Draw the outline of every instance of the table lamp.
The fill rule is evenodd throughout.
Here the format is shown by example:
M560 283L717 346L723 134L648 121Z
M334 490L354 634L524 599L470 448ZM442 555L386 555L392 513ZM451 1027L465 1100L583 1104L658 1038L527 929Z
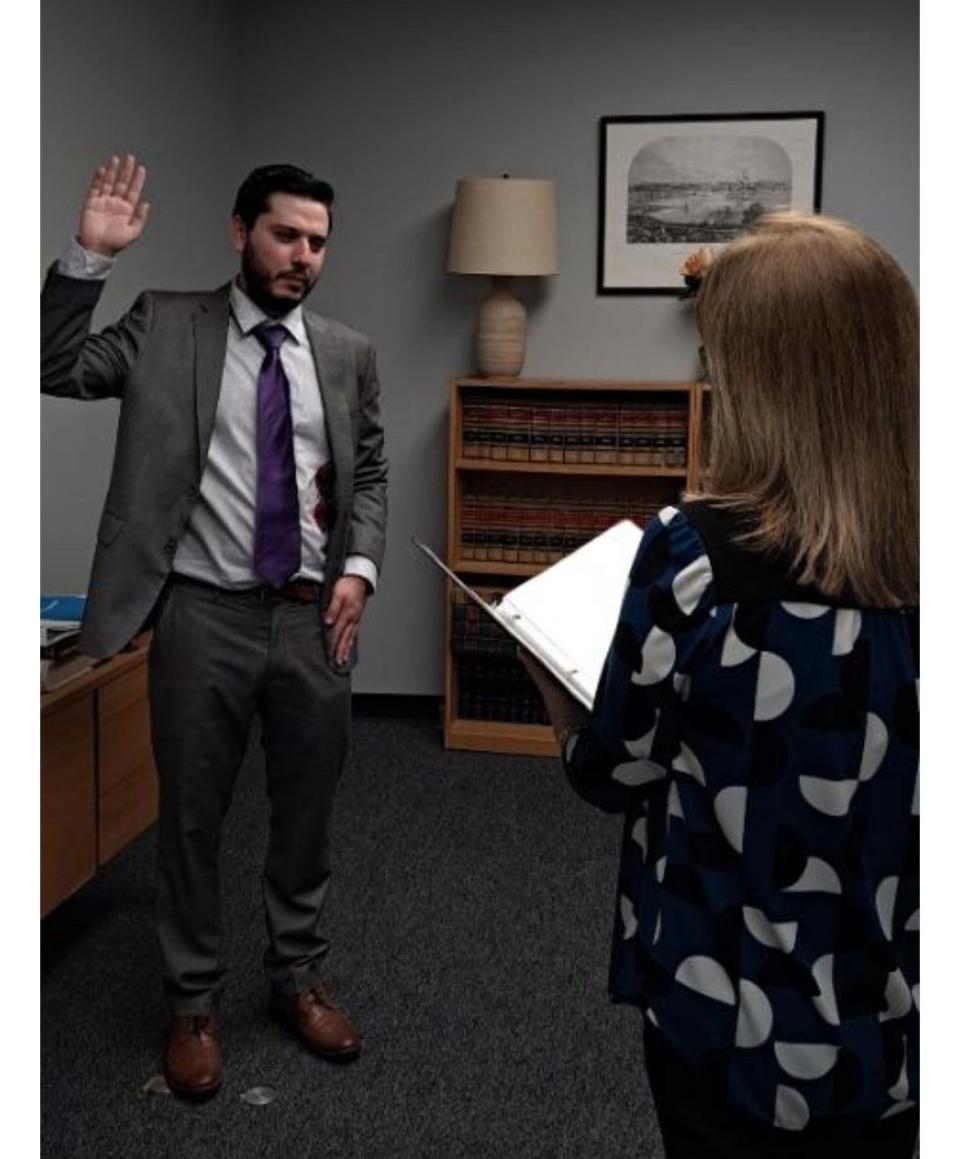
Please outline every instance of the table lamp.
M515 178L502 177L458 180L452 218L447 271L453 273L491 275L493 286L478 310L476 334L476 356L481 376L517 376L522 368L525 355L527 316L523 303L511 291L512 276L540 276L558 273L558 258L555 189L553 181Z

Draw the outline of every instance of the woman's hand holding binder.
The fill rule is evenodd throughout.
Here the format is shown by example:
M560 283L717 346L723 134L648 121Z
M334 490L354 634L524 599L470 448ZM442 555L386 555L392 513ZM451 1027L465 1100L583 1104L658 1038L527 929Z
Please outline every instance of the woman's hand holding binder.
M558 740L563 748L570 733L586 724L589 718L589 713L578 700L571 696L559 681L523 647L518 647L517 652L518 658L525 668L543 699L546 710Z

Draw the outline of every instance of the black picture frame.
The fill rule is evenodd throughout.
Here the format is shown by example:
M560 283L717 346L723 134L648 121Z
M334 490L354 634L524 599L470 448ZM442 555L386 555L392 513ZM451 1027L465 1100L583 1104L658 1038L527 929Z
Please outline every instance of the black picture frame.
M605 116L600 119L597 295L680 295L686 288L680 269L685 258L703 245L716 252L744 230L756 214L776 207L818 211L821 204L824 111L723 113L646 116Z

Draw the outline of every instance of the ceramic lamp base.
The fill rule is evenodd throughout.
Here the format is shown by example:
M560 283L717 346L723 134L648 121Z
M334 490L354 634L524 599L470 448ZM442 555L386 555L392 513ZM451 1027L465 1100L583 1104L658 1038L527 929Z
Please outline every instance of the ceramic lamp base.
M479 307L476 334L476 353L479 373L485 377L518 375L524 364L527 327L527 316L525 306L511 291L510 278L497 276L492 279L492 289Z

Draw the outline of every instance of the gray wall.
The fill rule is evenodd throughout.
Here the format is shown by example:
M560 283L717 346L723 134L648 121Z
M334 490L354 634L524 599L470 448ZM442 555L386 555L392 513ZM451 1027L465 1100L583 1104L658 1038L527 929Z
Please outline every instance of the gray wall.
M41 15L42 57L41 130L43 267L54 261L74 228L93 168L112 153L135 151L149 167L149 196L153 209L147 230L136 246L116 264L95 319L103 325L125 310L140 289L216 285L227 280L233 259L227 244L227 216L236 184L241 139L237 105L243 79L237 65L241 35L231 0L173 0L141 7L119 0L44 0ZM115 401L89 404L43 398L41 421L41 584L46 591L85 591L100 509L109 476L118 411Z
M561 274L521 290L532 310L525 374L538 375L684 378L695 372L697 344L687 308L673 298L600 298L595 295L598 118L603 115L825 110L823 209L859 223L891 250L915 281L918 273L918 35L916 6L908 0L810 0L804 5L755 0L691 0L674 6L637 0L457 3L423 0L329 4L279 0L271 4L169 4L149 16L165 25L142 37L148 21L112 23L116 57L130 55L118 108L115 71L76 86L76 44L92 14L122 8L112 0L90 0L80 6L46 0L44 30L44 253L54 257L91 160L112 149L134 147L148 155L157 214L141 252L127 256L103 316L143 285L217 284L232 270L220 223L239 173L270 159L289 159L316 169L338 189L336 228L324 277L312 305L371 334L379 350L392 480L390 538L383 588L371 605L355 687L368 692L437 693L442 670L440 585L408 544L411 533L442 544L445 500L445 426L449 377L471 369L470 334L483 279L454 278L444 272L448 214L457 177L500 174L550 178L558 182ZM44 584L82 588L106 475L111 416L79 419L79 407L57 403L44 411ZM185 49L175 34L186 8L204 17ZM53 482L69 489L69 510L49 491Z

